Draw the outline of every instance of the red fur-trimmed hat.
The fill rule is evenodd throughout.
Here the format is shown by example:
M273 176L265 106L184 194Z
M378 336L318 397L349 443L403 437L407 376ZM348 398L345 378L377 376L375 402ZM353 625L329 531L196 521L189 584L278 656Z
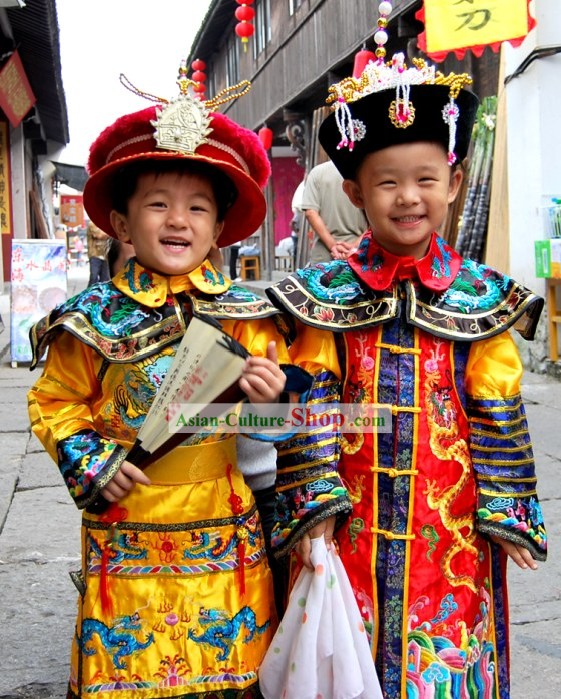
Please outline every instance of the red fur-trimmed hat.
M227 210L224 220L224 228L217 242L220 247L228 246L253 234L263 223L266 212L266 202L262 190L266 184L271 172L268 156L257 135L252 131L239 125L225 115L210 111L205 103L191 96L184 89L176 100L120 117L100 134L91 146L88 167L89 178L84 189L84 206L91 220L111 236L116 237L109 219L112 206L111 192L114 179L126 164L140 160L179 160L204 162L228 176L233 183L237 193L235 201Z

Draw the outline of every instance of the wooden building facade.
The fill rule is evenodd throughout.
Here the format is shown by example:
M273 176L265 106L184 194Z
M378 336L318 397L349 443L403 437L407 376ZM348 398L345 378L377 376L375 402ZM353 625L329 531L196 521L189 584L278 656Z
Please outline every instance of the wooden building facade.
M0 232L2 244L0 248L0 287L10 280L11 240L21 238L53 238L53 184L57 170L52 161L69 141L69 131L66 101L62 81L58 22L55 0L4 0L0 9Z
M290 235L291 201L293 192L308 170L323 159L317 145L316 131L326 112L325 102L329 85L352 73L355 54L363 47L374 51L373 35L376 27L378 3L371 0L255 0L251 6L255 11L254 33L245 46L235 33L237 0L213 0L188 56L188 67L197 57L206 63L206 95L210 97L243 79L251 80L252 88L248 95L221 108L234 119L257 132L265 124L275 133L271 155L273 175L269 193L271 204L266 233L265 267L272 267L273 245ZM401 50L410 58L420 55L416 39L424 26L414 17L421 4L421 0L394 0L389 29L388 55ZM452 57L442 64L442 69L470 73L474 78L475 89L482 96L497 93L498 56L487 50L479 60L469 55L461 63Z

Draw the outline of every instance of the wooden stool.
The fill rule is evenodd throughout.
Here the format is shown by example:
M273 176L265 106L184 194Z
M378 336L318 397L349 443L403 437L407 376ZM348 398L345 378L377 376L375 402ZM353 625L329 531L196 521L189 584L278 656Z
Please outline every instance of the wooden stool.
M242 280L245 281L249 279L254 280L260 280L260 258L256 255L250 255L248 256L240 256L240 275Z

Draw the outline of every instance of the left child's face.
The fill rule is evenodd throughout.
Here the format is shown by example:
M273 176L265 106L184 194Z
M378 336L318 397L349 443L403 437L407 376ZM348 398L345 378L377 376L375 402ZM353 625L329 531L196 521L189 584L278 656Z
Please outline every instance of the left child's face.
M360 167L355 181L345 180L344 189L354 205L364 209L376 240L388 251L400 256L410 256L419 259L426 254L431 235L445 220L449 204L455 199L463 176L459 170L451 171L444 148L436 144L427 142L415 142L388 147L368 155Z
M135 194L129 199L127 215L111 211L111 222L120 241L133 244L137 261L146 268L168 276L184 274L193 270L203 262L222 230L224 224L217 221L217 207L212 186L207 178L189 173L179 174L175 173L153 174L147 173L139 176Z

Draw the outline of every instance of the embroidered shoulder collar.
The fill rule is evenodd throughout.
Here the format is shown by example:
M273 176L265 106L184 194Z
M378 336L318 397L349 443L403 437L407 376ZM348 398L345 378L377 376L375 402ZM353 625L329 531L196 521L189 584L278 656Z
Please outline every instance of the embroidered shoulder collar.
M484 265L468 260L462 260L458 272L445 290L436 293L419 282L409 279L399 282L395 281L382 290L369 288L346 262L333 262L298 271L272 287L267 292L273 303L306 324L335 332L342 332L370 327L398 318L401 314L405 321L434 335L452 340L475 341L495 335L513 326L525 339L532 339L543 307L543 299L510 278Z
M55 333L63 329L70 332L110 361L125 362L149 356L163 347L180 339L192 315L211 316L219 320L252 320L278 315L279 311L268 301L248 290L233 284L209 263L184 276L168 278L147 271L132 260L112 281L93 284L52 311L31 328L30 336L33 353L32 369L41 358Z

